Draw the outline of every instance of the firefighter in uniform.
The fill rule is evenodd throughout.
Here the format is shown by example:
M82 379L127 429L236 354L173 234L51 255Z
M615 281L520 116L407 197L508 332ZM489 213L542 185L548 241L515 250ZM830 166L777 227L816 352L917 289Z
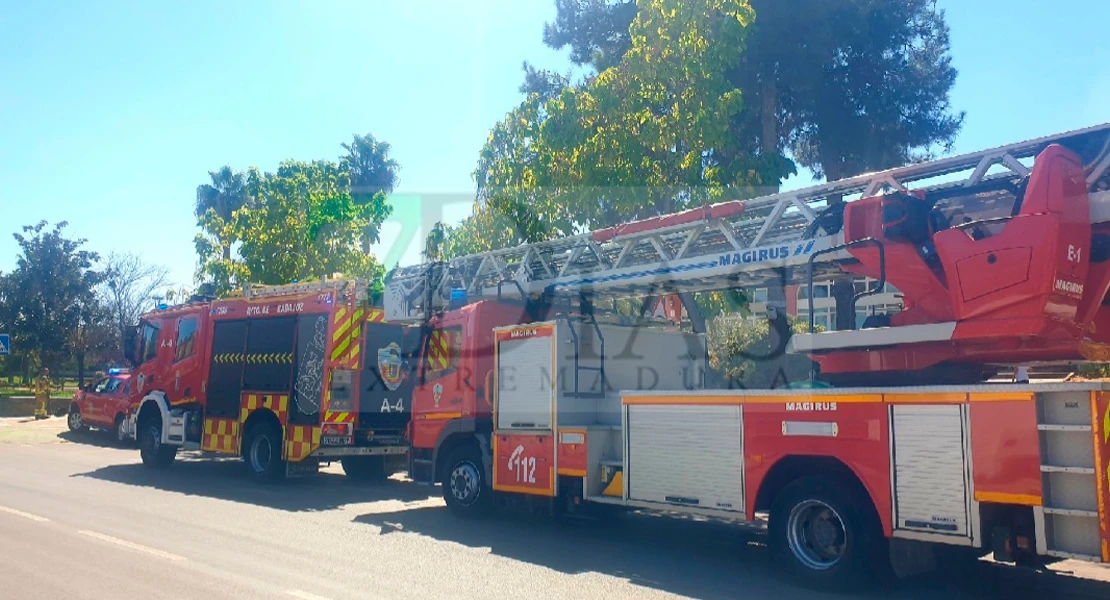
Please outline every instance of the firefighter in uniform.
M46 419L48 416L48 407L51 390L51 383L49 375L49 369L44 367L41 374L35 383L34 390L37 406L34 415L35 419Z

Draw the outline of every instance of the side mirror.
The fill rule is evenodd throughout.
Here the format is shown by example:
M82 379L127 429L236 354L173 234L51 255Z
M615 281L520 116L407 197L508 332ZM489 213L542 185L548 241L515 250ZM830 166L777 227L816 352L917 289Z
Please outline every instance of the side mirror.
M135 327L130 327L125 330L123 342L123 352L126 359L131 362L133 366L138 366L138 349L139 329L136 325Z

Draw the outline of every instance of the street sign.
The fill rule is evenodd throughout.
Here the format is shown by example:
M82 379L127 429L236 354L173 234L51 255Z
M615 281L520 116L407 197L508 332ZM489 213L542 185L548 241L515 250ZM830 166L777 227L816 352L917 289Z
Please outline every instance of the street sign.
M0 334L0 356L10 355L10 338L9 334Z

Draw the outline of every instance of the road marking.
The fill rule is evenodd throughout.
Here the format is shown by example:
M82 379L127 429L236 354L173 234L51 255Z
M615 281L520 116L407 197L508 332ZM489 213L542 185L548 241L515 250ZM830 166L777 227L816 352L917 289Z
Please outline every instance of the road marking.
M329 598L300 590L288 590L286 593L292 596L304 600L330 600Z
M0 506L0 512L4 512L10 514L22 517L37 522L49 522L48 518L43 517L11 508Z
M103 541L111 543L134 550L160 557L168 560L179 561L187 560L184 557L153 548L148 547L125 540L93 531L87 530L79 530L78 533Z

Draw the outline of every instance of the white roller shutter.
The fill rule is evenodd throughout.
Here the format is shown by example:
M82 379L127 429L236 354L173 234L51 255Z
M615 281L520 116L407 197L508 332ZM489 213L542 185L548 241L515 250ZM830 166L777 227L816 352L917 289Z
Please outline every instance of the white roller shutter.
M742 513L744 507L742 473L741 414L739 406L717 406L634 405L628 407L628 465L626 475L630 499Z
M497 429L550 429L552 425L552 412L554 397L554 388L552 382L553 337L545 336L501 341L498 346L498 396Z
M893 422L896 528L968 536L968 519L969 503L966 476L967 472L962 407L958 406L893 406Z

